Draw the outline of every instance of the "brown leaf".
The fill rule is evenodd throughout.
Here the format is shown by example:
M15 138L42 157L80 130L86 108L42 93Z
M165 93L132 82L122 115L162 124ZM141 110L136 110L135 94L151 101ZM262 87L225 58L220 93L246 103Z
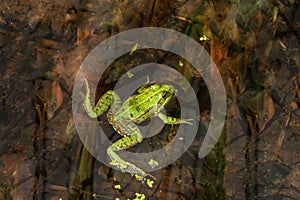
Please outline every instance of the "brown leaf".
M300 99L300 91L299 87L300 81L300 75L297 76L293 78L294 80L295 85L296 95L299 101Z
M58 47L58 42L56 41L44 38L42 39L41 39L40 43L42 47L47 48L54 49Z
M280 149L281 148L286 134L285 130L282 130L278 138L277 143L278 149Z
M51 85L51 95L50 100L48 105L47 116L47 120L51 119L53 116L55 112L62 104L63 100L63 96L61 88L59 83L56 79Z
M267 122L271 120L273 117L275 113L275 109L273 101L271 97L272 96L269 96L267 101L268 103L268 113Z
M262 99L262 105L263 107L261 113L259 115L260 118L259 123L259 130L262 131L263 131L268 123L273 117L275 113L275 109L274 104L272 98L268 92L264 91L263 94L264 92Z
M85 28L85 29L78 28L77 31L77 45L79 46L83 44L88 37L92 35L94 31L93 29L89 29Z

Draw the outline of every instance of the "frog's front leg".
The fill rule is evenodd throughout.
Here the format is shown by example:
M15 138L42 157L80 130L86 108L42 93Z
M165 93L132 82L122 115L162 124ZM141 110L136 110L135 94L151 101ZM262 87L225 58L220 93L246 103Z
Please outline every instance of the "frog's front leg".
M143 182L145 181L147 176L151 176L154 180L155 178L138 167L133 164L129 162L124 161L117 153L118 151L123 150L124 150L137 144L142 142L142 135L140 131L137 126L133 123L131 122L127 122L126 128L121 126L121 125L116 129L118 129L122 132L123 132L124 137L120 139L113 144L107 149L107 153L111 159L112 160L109 164L116 166L121 170L124 172L128 172L129 173L133 176L134 175L138 180Z
M105 93L98 101L95 107L92 106L91 99L90 88L87 80L85 79L84 78L86 85L86 91L85 102L84 106L86 111L90 117L95 118L99 116L109 109L113 102L113 104L118 107L121 105L121 101L119 97L115 92L110 90Z
M188 121L194 120L192 119L187 119L185 120L169 116L166 115L162 113L158 113L157 115L164 123L169 124L177 124L184 123L192 125L192 123Z

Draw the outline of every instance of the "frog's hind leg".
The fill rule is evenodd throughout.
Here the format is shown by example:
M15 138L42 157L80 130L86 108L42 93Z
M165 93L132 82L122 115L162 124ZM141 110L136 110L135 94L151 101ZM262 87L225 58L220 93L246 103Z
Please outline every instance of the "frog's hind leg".
M125 134L123 138L120 139L113 144L107 149L107 153L111 159L112 160L110 164L117 167L124 172L128 172L129 173L133 176L134 175L138 180L143 182L145 181L147 176L149 176L153 178L155 178L138 167L133 164L129 162L124 161L117 153L119 151L124 150L137 144L142 142L142 136L139 129L133 124L134 123L130 124L127 130L133 131L130 134ZM133 135L132 133L133 132L135 133Z
M85 102L84 106L86 111L90 117L95 118L99 116L109 109L109 107L113 104L114 107L116 108L120 106L121 105L121 101L119 97L115 92L110 90L105 93L98 101L95 107L93 107L91 101L90 88L88 83L86 79L84 79L86 84L86 93Z

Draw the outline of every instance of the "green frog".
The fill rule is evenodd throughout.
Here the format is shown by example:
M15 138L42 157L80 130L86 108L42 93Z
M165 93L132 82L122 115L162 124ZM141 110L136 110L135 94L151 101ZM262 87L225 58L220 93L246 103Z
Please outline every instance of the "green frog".
M86 84L85 109L87 113L90 117L95 118L107 111L107 118L109 122L118 133L124 137L120 139L107 148L107 153L111 159L110 165L115 166L124 172L127 172L136 177L140 181L144 182L147 177L155 178L138 167L133 164L122 159L117 153L118 151L127 149L143 141L142 133L136 125L144 121L153 116L158 116L165 124L173 124L186 123L191 124L189 118L188 120L184 120L166 115L161 112L163 108L172 98L175 94L176 90L172 85L154 83L150 84L146 84L138 89L136 94L131 96L123 103L122 103L118 94L111 90L107 91L98 101L95 107L92 106L90 94L90 88L87 80L84 78ZM151 179L147 179L148 182Z

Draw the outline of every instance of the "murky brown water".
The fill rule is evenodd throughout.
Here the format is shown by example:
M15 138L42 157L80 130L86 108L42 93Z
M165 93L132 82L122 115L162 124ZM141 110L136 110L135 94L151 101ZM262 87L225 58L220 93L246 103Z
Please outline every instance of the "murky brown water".
M143 0L133 1L80 1L32 0L28 1L4 0L0 4L0 77L1 94L0 115L0 199L137 199L136 193L145 194L147 199L300 199L300 147L299 143L300 121L300 74L299 38L300 28L300 6L298 0L280 1L190 1ZM144 63L152 62L165 64L178 71L191 83L197 96L201 111L198 134L190 147L178 160L164 168L150 173L157 178L152 189L139 182L128 174L109 168L92 157L84 147L77 134L72 115L72 91L76 74L81 64L90 51L102 41L118 33L131 29L146 26L163 27L179 31L191 37L204 47L218 67L223 79L227 96L227 107L226 122L221 135L213 149L204 159L199 159L198 152L211 118L211 106L209 93L203 80L198 72L183 59L174 54L159 50L151 49L134 52L132 56L128 54L123 56L110 65L100 81L96 97L100 97L107 89L112 89L119 77L134 67ZM130 149L137 152L160 148L169 143L174 137L177 127L169 125L159 126L151 131L152 138L145 139L145 143ZM101 116L98 121L108 129L107 134L113 141L120 137L108 124L105 116ZM165 80L180 85L180 80L168 75ZM170 102L169 109L176 115L177 102ZM120 183L121 189L114 188ZM105 80L109 80L109 84L104 84ZM209 39L201 40L204 36Z

